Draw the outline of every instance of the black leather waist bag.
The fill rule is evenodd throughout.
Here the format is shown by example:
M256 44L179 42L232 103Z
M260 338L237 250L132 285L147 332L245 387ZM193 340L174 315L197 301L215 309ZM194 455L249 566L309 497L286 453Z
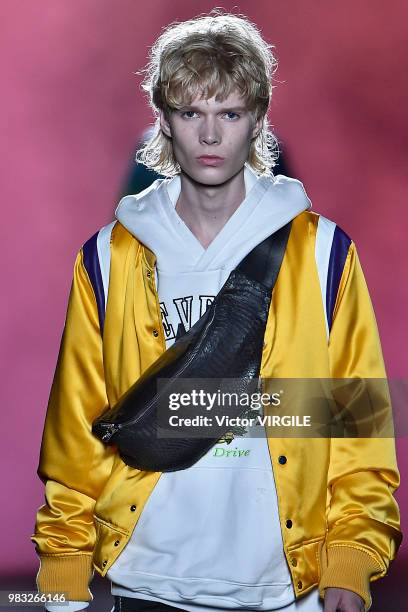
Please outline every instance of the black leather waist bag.
M119 400L116 405L106 411L93 423L92 432L106 444L115 444L123 461L130 466L142 470L167 472L188 468L199 460L221 438L219 429L216 437L170 436L158 435L159 412L163 397L168 398L180 379L226 379L234 381L227 391L242 394L252 388L259 375L265 331L272 291L282 262L291 226L291 221L254 248L231 273L215 299L202 317L149 367L137 381ZM244 411L242 406L237 406L235 416L240 416ZM230 429L227 425L222 433L226 433Z

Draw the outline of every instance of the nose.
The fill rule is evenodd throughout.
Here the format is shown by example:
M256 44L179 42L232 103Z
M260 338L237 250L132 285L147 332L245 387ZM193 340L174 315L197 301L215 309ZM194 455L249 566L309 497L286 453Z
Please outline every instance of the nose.
M208 117L203 123L201 127L200 134L200 143L210 145L219 144L221 140L221 136L215 120Z

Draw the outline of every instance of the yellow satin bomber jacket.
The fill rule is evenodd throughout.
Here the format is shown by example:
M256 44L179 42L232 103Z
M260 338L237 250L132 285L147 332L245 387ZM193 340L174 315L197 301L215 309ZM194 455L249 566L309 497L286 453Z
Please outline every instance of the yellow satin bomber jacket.
M94 568L103 576L123 550L161 473L135 470L124 464L113 447L108 447L90 433L92 421L119 398L166 348L154 275L155 256L118 222L112 231L110 284L102 342L95 297L83 261L83 248L77 255L63 336L47 411L38 474L45 484L46 503L38 510L33 541L42 564L36 581L41 592L66 592L70 600L89 601L91 597L88 587ZM327 586L347 588L362 596L367 610L371 604L369 582L383 577L401 542L398 508L393 493L400 483L393 438L267 438L275 478L284 548L297 598L318 586L322 597ZM337 295L328 344L321 293L314 254L318 214L306 210L293 220L292 229L270 307L261 366L261 377L332 378L386 377L375 318L354 242L349 247ZM287 460L283 465L276 460L283 454ZM291 529L285 522L291 517Z

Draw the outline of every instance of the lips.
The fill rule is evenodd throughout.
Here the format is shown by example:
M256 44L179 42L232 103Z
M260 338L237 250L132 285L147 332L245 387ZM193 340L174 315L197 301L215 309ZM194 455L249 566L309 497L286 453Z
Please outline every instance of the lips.
M210 155L204 155L197 158L198 162L202 164L202 165L213 166L217 166L221 165L224 161L224 158L218 156Z

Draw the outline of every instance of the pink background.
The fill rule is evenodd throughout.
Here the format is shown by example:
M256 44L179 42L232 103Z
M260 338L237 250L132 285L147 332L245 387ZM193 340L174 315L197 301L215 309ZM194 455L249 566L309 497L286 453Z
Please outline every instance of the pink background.
M212 1L150 0L144 9L140 0L41 0L2 0L0 74L2 89L0 118L2 141L0 190L3 209L1 331L2 412L1 417L2 550L8 553L0 558L0 574L37 571L38 562L29 538L33 529L36 509L43 501L43 489L36 472L43 421L62 330L75 253L86 239L109 220L125 180L137 137L152 117L138 86L141 79L132 74L143 66L149 46L167 22L191 17L216 6ZM351 235L357 244L376 311L389 376L407 378L406 323L407 295L406 269L407 187L407 73L408 41L406 30L408 8L405 0L395 0L389 5L382 0L325 1L321 0L240 1L222 3L223 8L237 7L260 25L265 36L276 45L280 66L271 117L284 144L292 174L302 179L315 209L336 221ZM402 477L408 470L407 439L397 441ZM404 482L398 494L402 509L403 525L407 526L408 494ZM396 564L408 557L404 545Z

